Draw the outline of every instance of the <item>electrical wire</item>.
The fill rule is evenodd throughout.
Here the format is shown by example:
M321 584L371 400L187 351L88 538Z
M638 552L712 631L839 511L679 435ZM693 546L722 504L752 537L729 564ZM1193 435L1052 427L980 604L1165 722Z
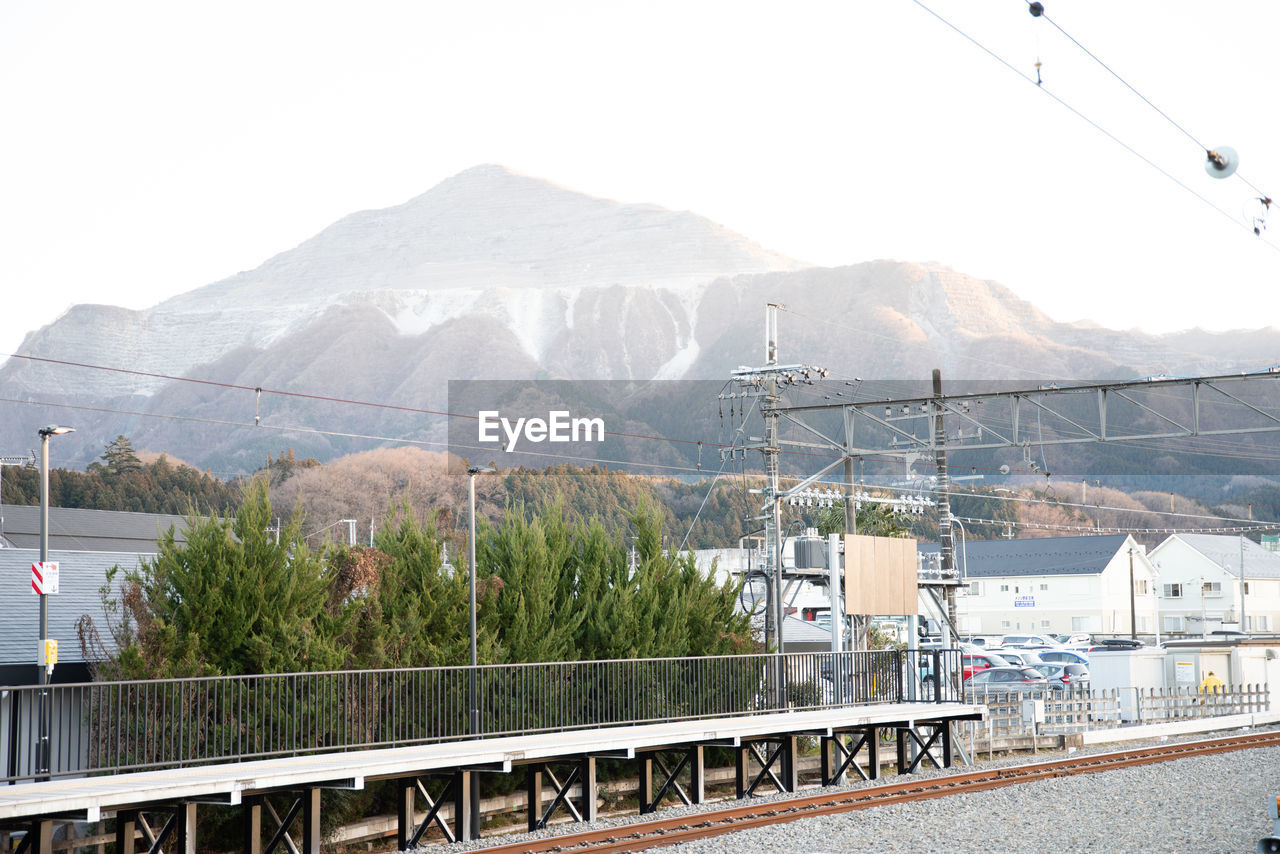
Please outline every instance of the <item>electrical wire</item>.
M1111 67L1086 47L1047 14L1042 11L1039 17L1050 24L1062 35L1165 120L1178 131L1184 135L1201 151L1209 152L1210 148L1153 102ZM1267 199L1272 198L1237 171L1234 176L1238 178L1252 190ZM1029 7L1033 0L1026 0Z
M478 420L476 415L346 398L312 393L298 392L180 376L130 369L61 360L22 354L6 354L11 358L64 366L210 386L231 390L252 391L259 395L264 394L338 404L390 410L415 414L433 415L470 420ZM604 431L605 435L626 438L642 439L687 444L710 444L699 440L612 431ZM246 426L237 422L235 426ZM215 420L210 423L222 423Z
M202 418L197 416L135 411L71 404L0 398L4 401L18 404L45 406L234 427L254 427L286 432L294 432L422 446L484 451L493 450L487 447L399 437L329 430L301 425L283 425L241 422L227 419ZM254 387L94 365L23 356L29 359L57 364L204 384L244 390L265 391L274 394L365 406L447 416L451 413L364 401L356 401L330 396L261 389ZM704 473L697 467L642 463L629 460L616 460L543 452L523 452L530 456L593 464L609 464L636 468L659 469L673 472ZM632 433L615 433L611 434L635 438L708 445L732 452L744 448L739 443L749 417L754 413L759 399L751 398L751 411L742 413L742 421L737 430L737 437L729 442L709 442ZM1061 506L1074 506L1130 512L1164 512L1124 508L1101 507L1097 505L1069 505L1054 501ZM1217 454L1196 449L1207 456L1242 456L1237 448ZM861 458L872 461L897 462L897 458L868 455ZM836 454L823 455L804 452L784 451L784 453L835 459ZM745 490L746 467L744 463L740 470ZM1258 454L1258 459L1276 459L1272 455ZM801 477L783 476L798 481ZM1190 516L1192 518L1223 518ZM1157 443L1148 446L1162 448ZM716 478L723 472L723 464ZM997 496L1003 500L1010 500L1003 496Z
M1029 84L1034 86L1054 101L1116 144L1229 221L1252 231L1252 225L1243 222L1217 205L1099 124L1036 80L1019 69L1010 62L947 19L920 0L910 0L915 4ZM1257 235L1260 241L1280 254L1280 246Z
M1204 534L1245 533L1280 530L1280 523L1262 524L1247 526L1204 528L1155 528L1099 527L1073 526L1049 523L1037 523L1002 520L993 520L965 517L954 517L964 524L976 524L993 525L1027 529L1071 531L1087 535L1122 534L1169 534L1192 533Z
M493 451L492 447L381 435L331 430L300 425L282 425L247 422L148 412L43 401L34 401L0 397L1 402L143 417L235 427L249 428L375 441L417 446L443 448L448 451L457 450ZM692 473L702 473L696 467L598 458L583 456L521 450L520 455L572 461L590 464L607 464Z

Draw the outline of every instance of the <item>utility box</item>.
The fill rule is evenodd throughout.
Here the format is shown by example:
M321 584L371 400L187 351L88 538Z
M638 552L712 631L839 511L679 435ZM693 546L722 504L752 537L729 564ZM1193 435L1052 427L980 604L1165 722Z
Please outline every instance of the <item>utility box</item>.
M1043 698L1028 698L1021 701L1022 722L1026 725L1031 725L1043 723L1045 719L1045 706Z

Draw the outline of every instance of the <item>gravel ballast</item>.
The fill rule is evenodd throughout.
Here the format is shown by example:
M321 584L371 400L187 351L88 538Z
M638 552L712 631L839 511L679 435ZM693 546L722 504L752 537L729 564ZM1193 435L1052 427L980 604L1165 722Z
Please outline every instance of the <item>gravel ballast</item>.
M1010 786L998 789L874 808L733 833L657 850L690 854L765 854L771 852L826 854L856 851L925 854L932 852L1167 852L1254 852L1259 839L1272 833L1269 804L1280 792L1280 748L1262 748ZM584 824L560 825L536 837L636 822L641 818L633 815ZM1021 764L1065 755L1043 751L1036 757L1026 755L976 763L977 768ZM663 808L658 816L666 818L738 805L732 800L696 807ZM455 853L521 836L490 836L478 843L432 846L426 850ZM906 779L888 774L877 781L856 783L844 788L858 788ZM925 778L960 772L962 768L922 771L913 776ZM1089 749L1093 753L1140 746L1129 744ZM814 794L824 790L807 787L797 794ZM759 802L791 796L777 795L753 800Z
M1280 795L1280 749L1264 748L1010 786L1005 788L802 820L768 829L746 831L664 849L683 854L761 854L765 852L907 852L925 854L932 852L1219 852L1255 852L1258 840L1272 831L1267 799Z

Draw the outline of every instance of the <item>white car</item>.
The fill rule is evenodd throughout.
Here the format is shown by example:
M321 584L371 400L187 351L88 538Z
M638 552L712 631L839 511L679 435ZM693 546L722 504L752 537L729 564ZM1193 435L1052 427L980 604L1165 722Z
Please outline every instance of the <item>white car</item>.
M1002 636L1000 647L1060 647L1061 645L1053 636L1045 634L1019 634Z

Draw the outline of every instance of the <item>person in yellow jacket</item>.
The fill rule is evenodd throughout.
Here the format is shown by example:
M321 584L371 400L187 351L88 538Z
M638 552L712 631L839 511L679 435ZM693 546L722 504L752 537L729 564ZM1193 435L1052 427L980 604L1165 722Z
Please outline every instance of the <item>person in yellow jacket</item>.
M1222 680L1217 677L1211 669L1199 685L1199 693L1217 693L1225 690L1225 685Z

